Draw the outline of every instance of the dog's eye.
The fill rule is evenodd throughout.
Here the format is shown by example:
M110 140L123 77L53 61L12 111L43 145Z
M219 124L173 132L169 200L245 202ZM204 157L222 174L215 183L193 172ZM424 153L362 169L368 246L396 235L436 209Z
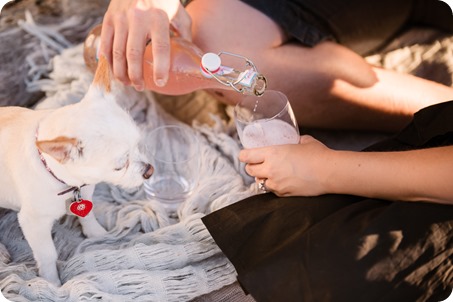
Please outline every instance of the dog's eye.
M129 160L127 157L125 161L124 161L113 170L118 171L120 171L128 167L129 165Z

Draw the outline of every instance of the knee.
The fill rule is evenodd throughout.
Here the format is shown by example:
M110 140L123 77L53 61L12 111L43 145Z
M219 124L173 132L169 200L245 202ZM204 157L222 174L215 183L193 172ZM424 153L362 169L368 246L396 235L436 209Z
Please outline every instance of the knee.
M280 27L268 17L261 12L241 1L237 0L199 0L191 2L187 7L187 10L192 19L192 30L193 42L203 50L216 52L223 51L227 51L246 56L256 56L258 52L281 45L286 38Z
M313 63L313 72L324 75L332 80L343 81L358 88L364 88L373 86L378 80L377 76L372 67L365 59L351 50L341 45L330 42L323 42L311 49L313 59L308 61Z

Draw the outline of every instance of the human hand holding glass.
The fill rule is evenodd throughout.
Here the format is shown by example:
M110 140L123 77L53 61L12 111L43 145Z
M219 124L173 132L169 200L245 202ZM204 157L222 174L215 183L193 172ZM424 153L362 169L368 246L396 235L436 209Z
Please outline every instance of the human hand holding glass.
M234 114L236 126L240 140L244 148L249 149L274 145L295 144L299 143L300 137L298 125L294 114L290 104L286 96L278 91L268 90L261 96L246 96L234 107ZM260 190L267 191L265 184L266 179L257 179Z

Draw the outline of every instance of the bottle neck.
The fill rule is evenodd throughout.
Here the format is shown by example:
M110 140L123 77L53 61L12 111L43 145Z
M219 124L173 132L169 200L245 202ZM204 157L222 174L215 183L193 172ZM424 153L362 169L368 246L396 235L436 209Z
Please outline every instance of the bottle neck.
M219 54L207 53L202 56L201 65L202 74L208 78L213 78L218 82L225 86L243 94L250 94L260 96L263 94L267 86L266 78L258 72L256 66L248 58L235 54L227 52L220 52ZM221 55L235 59L235 63L242 61L245 67L238 69L222 65Z
M265 77L261 74L254 68L249 68L243 71L240 71L230 67L226 66L220 66L219 68L212 72L206 69L201 66L201 73L207 78L215 80L219 83L222 84L223 88L231 89L243 94L249 94L259 96L263 94L267 86L267 81Z

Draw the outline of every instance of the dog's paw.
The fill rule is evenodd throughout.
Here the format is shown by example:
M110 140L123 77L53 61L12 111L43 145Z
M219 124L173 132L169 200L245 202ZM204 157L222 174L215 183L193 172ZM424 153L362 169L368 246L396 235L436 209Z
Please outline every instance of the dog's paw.
M57 271L56 270L40 269L39 272L40 277L44 278L45 279L56 286L61 286L61 282Z
M84 235L89 238L97 237L101 237L105 236L108 232L102 227L96 219L93 213L94 212L90 212L87 216L83 218L79 218L79 220L82 226L82 230Z
M107 235L108 232L100 225L98 224L92 224L94 225L90 225L90 227L84 227L83 230L84 235L89 238L102 237L106 235Z
M58 279L48 280L50 282L55 285L55 286L60 287L62 284L59 278Z

